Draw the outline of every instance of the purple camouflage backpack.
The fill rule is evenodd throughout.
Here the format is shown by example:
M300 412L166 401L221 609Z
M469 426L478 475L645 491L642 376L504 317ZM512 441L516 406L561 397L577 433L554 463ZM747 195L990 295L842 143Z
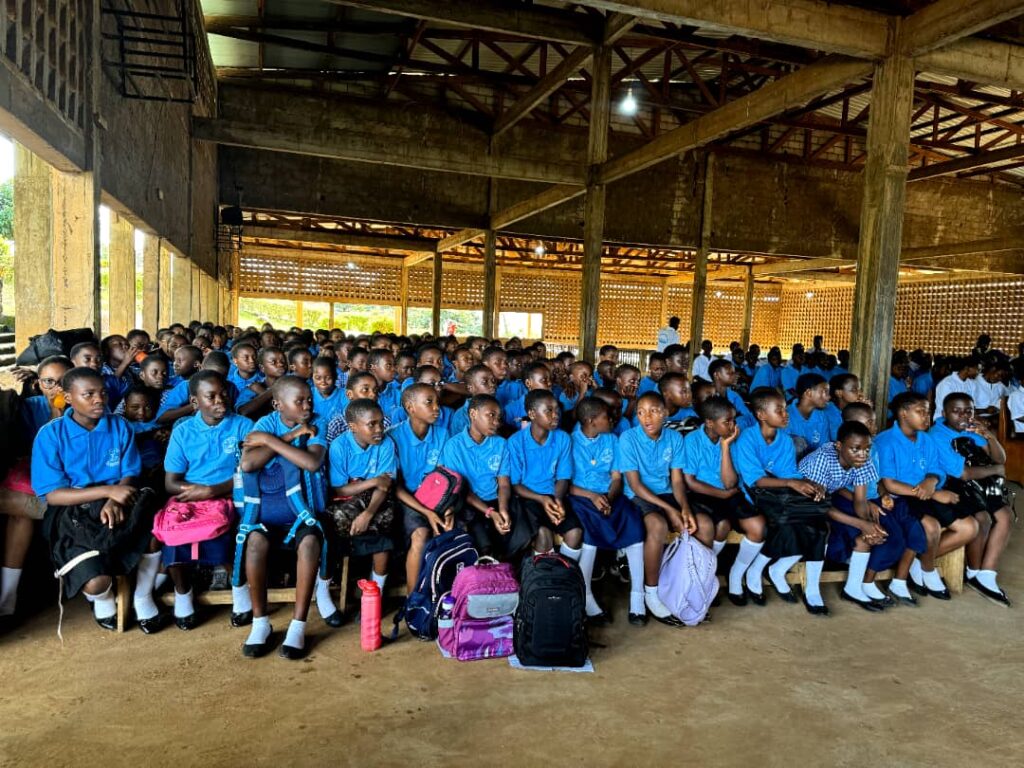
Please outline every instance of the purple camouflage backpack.
M451 593L440 601L446 614L450 610L450 620L447 615L439 617L439 644L443 653L463 661L510 656L513 652L513 616L518 605L519 586L510 565L498 563L491 558L481 558L476 564L462 569L456 576Z
M719 589L719 582L716 574L717 558L711 550L685 532L670 543L664 552L658 581L658 596L673 615L688 626L695 626L703 621Z

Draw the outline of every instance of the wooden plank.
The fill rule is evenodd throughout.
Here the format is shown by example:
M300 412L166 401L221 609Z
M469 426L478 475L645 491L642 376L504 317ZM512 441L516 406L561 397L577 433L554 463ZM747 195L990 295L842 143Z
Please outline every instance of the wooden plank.
M916 67L920 71L954 77L977 83L999 86L1017 90L1024 89L1024 46L968 37L947 47L918 56L915 60Z
M433 256L432 273L432 288L431 299L432 303L431 307L432 311L432 332L435 337L440 336L441 331L440 326L443 262L443 253L440 251Z
M958 40L1015 17L1024 14L1024 2L1016 0L938 0L907 17L902 24L902 53L907 56L917 56L948 45Z
M513 224L585 194L587 187L570 185L554 185L531 197L510 206L494 215L491 221L492 228L496 230L502 230Z
M698 247L694 262L693 285L691 297L691 307L689 341L690 359L695 360L703 338L704 316L705 309L712 220L713 196L714 155L706 155L704 159L703 182L701 196L701 212L698 237Z
M124 335L135 326L136 294L135 231L130 221L114 211L110 211L110 236L108 250L109 257L108 276L108 324L104 334L114 333Z
M485 236L487 230L473 228L461 230L441 240L437 244L437 251L441 252L450 250L458 246L479 238Z
M908 182L948 175L1003 162L1024 156L1024 144L1016 144L995 150L936 164L923 166L913 169L908 176Z
M294 229L283 227L252 225L242 227L242 237L246 239L270 239L298 243L310 243L367 248L377 248L390 250L420 252L431 254L436 250L437 241L429 238L406 237L394 235L325 230Z
M923 260L941 257L953 257L962 255L983 254L991 254L1024 249L1024 233L1020 234L981 240L904 249L901 255L901 263L911 263Z
M744 350L748 348L751 342L751 336L753 319L754 299L755 281L752 269L748 267L748 272L744 284L744 316L740 342Z
M494 338L497 325L496 321L497 271L496 253L497 233L492 229L485 234L484 253L483 286L482 335L489 339Z
M159 320L160 280L160 238L146 232L143 243L142 312L142 327L152 333L158 328Z
M565 84L569 77L585 66L591 61L594 49L588 45L575 48L568 55L534 86L519 98L495 123L492 134L495 138L511 128L518 122Z

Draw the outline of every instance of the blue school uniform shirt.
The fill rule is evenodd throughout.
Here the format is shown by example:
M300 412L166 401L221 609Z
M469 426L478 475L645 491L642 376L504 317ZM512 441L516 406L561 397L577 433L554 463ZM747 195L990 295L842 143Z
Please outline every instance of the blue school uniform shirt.
M520 397L525 396L526 390L525 386L521 380L516 380L506 379L498 383L495 394L496 398L504 409L507 403Z
M152 433L163 427L155 422L135 422L126 419L126 423L135 436L136 446L138 450L143 469L147 470L158 466L164 461L165 445L156 440Z
M714 443L707 434L705 428L701 427L686 435L683 441L684 448L683 471L687 474L691 475L701 482L716 488L724 489L724 484L721 477L721 440Z
M123 418L107 413L99 419L95 428L89 431L74 421L72 409L68 409L63 416L48 423L40 429L33 446L31 469L32 486L37 496L44 497L51 491L62 488L81 488L101 484L105 485L116 484L126 477L139 475L142 468L133 433Z
M926 432L917 432L915 440L911 440L903 434L897 424L881 433L874 440L872 452L878 455L879 463L879 470L881 478L889 478L914 486L924 480L928 474L938 477L938 488L943 485L948 474L958 478L963 473L964 459L948 447L943 448L933 436Z
M648 392L659 392L658 383L649 376L645 376L641 380L638 387L637 394L638 397Z
M737 411L737 424L743 429L757 426L757 421L740 395L731 388L726 388L726 395L727 398Z
M809 450L814 450L829 439L829 431L828 420L823 409L815 409L811 412L810 417L805 419L798 409L796 401L787 407L789 415L789 423L786 431L793 435L803 437L807 442Z
M401 404L401 386L392 380L378 395L377 401L383 412L392 422L396 421L396 415L400 412L404 413L404 409Z
M527 417L525 406L525 394L510 401L502 406L502 411L503 421L508 425L518 428L522 428L522 423Z
M751 390L761 387L769 387L781 389L782 385L782 368L777 368L769 364L757 366L751 385Z
M650 439L641 426L636 426L624 432L619 439L619 470L624 474L629 471L637 471L642 484L655 494L664 494L671 493L671 470L675 469L684 470L684 448L682 436L671 429L663 428L657 440ZM635 497L635 493L627 481L624 486L626 496L631 499Z
M243 377L233 362L230 365L227 380L235 385L240 392L244 391L252 383L261 383L265 381L265 375L257 370L247 379Z
M843 488L853 488L857 486L867 486L869 498L875 495L875 489L879 479L875 465L870 461L860 468L843 469L833 442L824 444L803 458L797 467L806 478L823 486L829 495Z
M545 495L553 495L557 481L571 480L573 471L571 439L567 433L558 429L548 433L543 444L536 443L531 428L521 430L507 440L509 475L511 483L525 486L535 493Z
M828 429L827 439L834 442L837 438L838 431L843 422L842 412L835 403L830 401L823 410Z
M890 377L888 397L890 402L898 395L908 391L908 389L904 381L891 376Z
M324 396L314 387L312 392L314 411L324 417L328 422L336 416L340 415L344 417L344 411L348 404L348 399L344 390L336 386L334 391L328 396Z
M581 394L570 397L564 390L557 395L558 402L562 413L570 413L574 412L576 406L580 400Z
M589 438L577 424L571 436L572 448L572 483L576 486L595 493L606 494L610 491L613 471L618 471L619 463L619 440L610 433L602 433Z
M692 407L678 409L675 413L667 415L665 423L676 422L680 422L691 417L695 418L699 416ZM634 415L630 423L626 424L625 428L617 428L626 422L621 419L614 434L618 436L631 427L638 427L640 426L638 417Z
M350 430L331 443L328 458L330 484L332 488L341 487L356 479L367 479L385 475L396 476L398 465L394 442L386 436L379 445L371 444L364 448L358 444L353 434Z
M50 405L45 396L37 395L22 400L21 419L26 446L30 446L39 432L51 419L51 410Z
M452 436L456 435L466 430L469 426L469 399L459 409L453 411L448 421L448 433Z
M924 396L929 396L934 388L934 382L932 374L928 371L920 374L913 379L912 386L912 390L916 393L920 394Z
M787 395L790 390L795 390L797 381L799 377L809 370L806 368L797 368L791 364L780 369L781 385Z
M108 408L114 409L134 383L132 377L126 373L119 377L115 375L115 370L108 364L103 364L100 371L108 397Z
M279 413L275 411L257 420L251 431L266 432L280 437L295 428L285 425ZM306 444L307 448L317 445L327 448L327 422L318 414L314 412L309 423L317 428L317 435L309 438ZM280 460L279 456L275 455L265 466L272 467ZM298 445L294 441L292 445Z
M214 485L231 479L237 467L242 450L239 445L254 427L253 422L247 418L229 411L217 425L208 425L200 413L178 420L173 427L164 459L164 471L184 475L184 482L202 485Z
M415 492L427 474L434 469L440 460L441 452L447 439L447 433L435 424L430 426L424 437L420 439L413 433L410 422L406 420L391 428L387 433L396 447L399 468L403 485L409 492Z
M942 446L949 446L951 450L956 450L952 448L952 440L959 438L967 438L983 449L987 446L987 441L976 433L968 431L959 432L950 427L945 421L940 418L928 431L928 434L935 438L938 443Z
M157 413L157 419L167 411L183 407L189 403L189 384L188 380L181 380L177 385L170 389L163 392L161 396L161 401Z
M496 435L488 437L478 445L467 430L448 439L442 450L440 464L462 475L466 480L471 491L483 501L495 500L498 494L498 476L510 476L506 439Z
M779 429L770 445L765 440L760 428L743 430L732 448L731 456L747 498L752 501L748 488L753 488L757 481L767 476L783 479L798 479L802 477L798 468L794 443L788 433Z

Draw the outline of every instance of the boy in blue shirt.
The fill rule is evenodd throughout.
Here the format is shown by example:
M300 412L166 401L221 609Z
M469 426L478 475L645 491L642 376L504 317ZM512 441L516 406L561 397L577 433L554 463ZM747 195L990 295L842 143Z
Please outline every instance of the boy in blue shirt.
M312 376L314 411L323 417L329 424L337 416L343 416L347 399L344 390L337 385L337 372L335 361L328 357L318 357L312 364Z
M268 415L272 407L272 388L275 382L287 374L287 362L283 351L275 347L263 347L257 355L259 370L263 378L261 382L250 382L244 390L240 389L239 401L236 405L236 409L239 414L252 418L256 418L262 415ZM248 396L247 392L253 393Z
M976 419L973 399L966 393L955 392L946 396L942 408L942 418L928 431L941 445L948 446L967 461L962 480L947 478L945 488L961 494L961 502L970 504L975 508L974 516L979 528L978 536L966 547L966 580L968 585L993 602L1008 607L1010 603L1005 593L998 584L997 577L999 560L1008 542L1013 521L1013 511L1006 502L1004 495L1006 451L982 420ZM982 493L970 493L967 483Z
M616 369L614 379L614 388L622 400L622 421L626 424L632 424L636 414L637 395L640 379L640 370L635 366L628 364L623 364Z
M688 502L683 475L684 461L683 438L675 431L664 428L666 409L664 399L658 393L648 393L637 399L637 413L639 425L624 432L619 439L619 469L626 479L625 494L641 511L645 528L644 559L644 590L646 607L658 622L674 626L682 626L659 599L657 589L661 560L669 529L679 533L686 530L707 546L712 546L714 528L710 517L702 512L692 513Z
M654 352L649 355L647 364L648 368L648 375L641 379L637 392L637 396L650 392L654 392L658 391L658 383L667 370L665 354L658 352Z
M806 559L806 588L802 597L806 608L812 615L829 615L820 593L820 581L828 533L827 504L822 504L826 494L821 486L804 478L798 469L796 452L793 441L786 430L789 420L784 397L774 388L762 388L751 392L751 406L760 426L741 432L731 453L735 467L748 498L767 521L766 544L748 571L745 581L749 598L759 606L765 603L759 576L770 559L776 560L768 569L769 577L780 598L794 604L798 599L786 581L786 573L801 559ZM798 496L810 499L819 504L806 504ZM754 489L765 489L761 494Z
M782 381L781 352L778 347L772 347L767 354L767 363L756 367L750 387L750 391L764 387L770 387L782 391Z
M236 410L258 394L250 388L250 385L262 382L265 377L258 370L257 348L253 343L246 341L240 341L232 346L231 351L232 366L226 379L237 387L239 396L235 403Z
M930 419L928 399L916 393L906 391L896 396L890 406L897 423L877 436L875 446L883 488L895 498L895 504L906 504L912 514L920 520L927 538L928 550L914 561L910 569L911 584L916 592L945 600L951 599L949 592L934 566L935 558L972 541L978 533L978 524L971 511L959 504L959 497L949 490L940 490L948 475L958 479L964 472L964 458L938 443L927 431Z
M564 418L573 423L575 418L574 411L577 404L591 393L594 387L593 374L593 365L584 361L571 363L568 369L566 385L562 392L557 396ZM563 428L567 425L563 424Z
M709 377L715 389L715 394L728 400L736 411L736 423L740 429L745 429L756 425L756 421L740 395L735 392L733 388L737 381L737 372L735 366L731 361L724 359L715 359L709 365L707 371Z
M63 416L41 427L32 450L31 477L33 491L47 502L42 531L51 549L52 560L62 579L62 587L70 598L82 590L93 607L96 623L107 631L116 629L116 603L112 588L112 576L127 573L138 565L134 605L140 628L146 635L160 630L164 623L151 594L159 567L159 545L151 535L153 508L151 492L139 493L135 485L142 468L132 432L122 418L108 413L105 384L97 370L78 366L65 374L61 385L69 406Z
M215 371L205 370L197 373L189 380L190 402L196 414L178 421L171 432L163 462L165 492L178 502L202 504L219 503L229 517L233 516L232 483L240 452L239 446L254 426L251 421L234 413L224 377ZM201 542L197 548L198 559L194 558L191 545L163 546L163 560L174 583L174 615L177 626L186 632L197 625L193 599L191 569L196 564L222 568L231 561L232 534L228 532L218 538ZM233 588L232 626L239 627L251 623L252 609L248 587Z
M790 361L788 365L781 369L781 387L785 396L788 401L796 396L796 386L798 377L806 372L804 368L805 360L804 346L798 343L793 345ZM771 361L771 356L769 353L769 361Z
M730 449L741 432L736 423L736 408L722 396L712 396L701 405L704 424L684 437L684 476L687 486L689 500L693 506L708 513L716 527L712 549L717 556L724 548L728 534L734 528L744 533L737 556L729 572L728 595L730 602L738 606L746 605L747 601L743 588L743 577L762 549L766 522L746 499L739 487L739 479L733 465Z
M402 409L400 397L401 391L395 380L394 355L387 349L375 349L370 352L367 362L368 370L376 378L378 394L377 401L384 415L392 422L396 420L395 416Z
M699 418L693 406L693 394L688 380L685 374L670 371L665 373L659 381L659 390L665 401L667 410L666 425L670 428L685 434L692 430L697 425ZM638 426L639 422L634 418L633 426Z
M829 428L824 409L828 403L829 393L828 382L818 373L805 373L798 378L795 389L796 399L788 406L789 422L787 430L794 440L798 460L829 440Z
M523 382L525 386L525 392L522 396L508 402L503 407L503 416L505 424L515 430L525 429L529 422L526 404L526 398L532 390L551 392L551 381L550 372L546 363L538 361L528 365L523 372Z
M189 379L200 369L203 359L201 351L193 345L185 345L174 351L173 370L179 382L171 389L162 395L157 412L157 420L159 424L172 425L179 418L192 415L193 411L190 404Z
M336 402L335 416L328 422L327 435L328 445L349 429L348 421L345 417L345 411L349 403L356 399L369 399L376 402L378 397L377 383L375 377L367 371L357 371L349 374L344 392L344 396ZM385 431L392 425L385 415Z
M553 550L553 531L559 533L563 540L559 553L578 562L580 557L583 534L580 522L566 500L573 471L571 442L568 434L559 429L559 408L554 395L546 389L534 389L526 396L525 405L529 426L516 432L507 441L509 476L515 495L512 503L519 508L513 516L518 520L524 517L531 530L536 532L533 541L534 553L543 553Z
M573 472L569 498L570 505L583 525L583 541L580 565L586 588L586 615L591 622L602 623L610 619L597 603L592 591L592 577L598 549L623 550L628 563L631 583L629 617L630 625L646 624L643 584L643 550L644 528L637 509L622 493L623 483L618 467L618 441L612 433L609 408L604 401L591 397L580 401L576 414L578 422L571 436L572 444Z
M843 422L842 410L851 403L864 401L864 397L861 391L859 379L856 375L848 373L840 373L832 377L828 382L829 400L823 411L828 427L828 435L827 440L834 442L837 438L838 431Z

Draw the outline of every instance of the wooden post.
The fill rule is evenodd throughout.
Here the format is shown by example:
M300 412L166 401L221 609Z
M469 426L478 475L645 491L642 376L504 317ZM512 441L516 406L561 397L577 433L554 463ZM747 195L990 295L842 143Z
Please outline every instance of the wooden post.
M198 264L190 260L191 270L191 280L190 284L191 290L190 307L188 316L180 321L186 325L194 319L203 319L204 308L202 305L201 278L202 272Z
M597 347L600 300L600 276L606 196L606 187L602 184L589 184L586 190L584 213L583 259L581 280L580 345L579 353L582 359L593 363ZM610 86L612 50L611 46L602 45L595 48L592 63L592 88L587 160L590 169L607 161L610 112Z
M328 331L333 330L335 326L335 302L333 299L329 302L328 325Z
M698 247L694 264L694 275L692 291L689 342L689 353L692 362L700 352L700 346L703 339L704 315L706 301L708 256L710 251L713 173L713 155L707 153L704 160L703 182L701 197L701 214L698 235Z
M403 265L400 274L400 287L399 306L400 310L398 328L398 333L404 335L408 335L408 288L409 268Z
M299 300L295 302L296 304L296 326L303 329L303 319L304 301Z
M442 279L443 261L442 253L438 251L433 258L432 283L432 332L435 337L440 336Z
M159 321L158 325L162 328L168 327L172 322L172 301L174 280L173 269L173 255L162 239L159 246L160 253L159 258L159 296L158 313Z
M160 282L161 278L160 269L160 241L158 237L148 233L144 235L143 248L142 310L142 327L150 333L155 333L159 322Z
M241 259L239 251L234 250L232 260L232 269L230 279L232 323L237 326L239 322L240 306L240 265Z
M492 339L496 332L496 314L495 309L496 301L497 275L496 248L497 234L495 230L489 228L486 233L484 245L483 290L482 335L488 339Z
M501 299L502 269L496 266L495 273L495 293L493 319L494 338L500 338L501 334L500 320L501 310Z
M192 268L189 259L175 251L171 252L171 287L169 324L174 323L186 324L190 322L192 311L192 292L191 288Z
M125 334L135 326L136 306L135 229L129 221L111 209L110 218L108 316L108 326L105 333Z
M755 282L752 267L748 267L745 282L744 307L744 316L743 325L740 342L745 351L750 345L753 319L754 295Z
M906 182L908 171L908 152L915 73L913 60L907 57L892 56L877 64L873 81L867 141L867 157L864 169L864 193L860 221L860 234L851 335L851 368L860 378L862 390L875 405L879 426L884 427L887 415L888 395Z

